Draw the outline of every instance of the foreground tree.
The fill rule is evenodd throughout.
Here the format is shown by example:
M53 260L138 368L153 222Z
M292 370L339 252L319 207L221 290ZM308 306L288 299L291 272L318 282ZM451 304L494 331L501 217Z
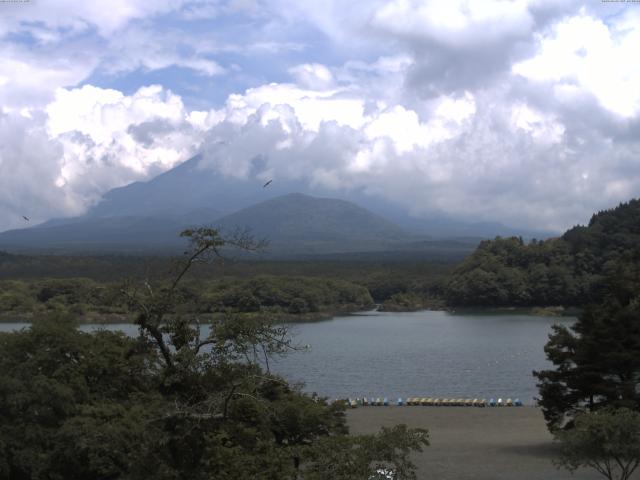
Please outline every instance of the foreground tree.
M548 358L554 365L555 369L533 372L539 381L540 403L548 425L552 431L572 424L573 419L579 414L608 406L640 409L640 395L638 387L640 380L640 297L634 297L624 289L614 288L605 302L600 305L587 308L572 327L555 326L545 349Z
M223 238L213 229L194 229L182 233L192 242L171 283L156 285L147 280L140 285L128 284L121 289L136 317L140 334L135 338L112 332L83 333L69 319L60 316L35 323L29 330L0 334L0 477L11 480L92 479L261 479L371 478L379 468L395 470L397 479L415 479L415 469L408 454L429 444L427 431L400 426L372 436L348 436L343 407L304 394L269 372L269 358L294 348L284 328L246 317L225 317L204 328L177 312L181 297L180 283L195 263L219 258L229 246L252 250L262 246L244 234Z
M640 464L640 413L624 408L619 409L606 409L577 416L573 428L556 433L556 438L560 444L561 454L557 463L561 467L565 468L573 472L580 467L586 467L594 469L610 480L628 480Z

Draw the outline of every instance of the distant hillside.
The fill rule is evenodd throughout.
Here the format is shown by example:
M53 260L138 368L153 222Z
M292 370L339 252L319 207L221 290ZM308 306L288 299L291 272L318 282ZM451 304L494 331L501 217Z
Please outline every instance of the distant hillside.
M135 182L123 187L113 189L106 193L101 201L88 212L87 216L96 217L123 216L121 215L163 217L167 215L179 215L205 207L214 209L224 214L228 214L262 201L296 191L301 191L301 184L277 179L270 184L268 188L263 188L264 181L254 176L246 179L222 175L210 168L206 168L201 164L202 156L198 155L146 182Z
M369 195L362 191L336 192L311 187L303 182L276 178L264 189L264 161L256 157L247 179L225 176L201 164L203 158L199 155L146 182L136 182L107 192L101 201L81 217L50 220L34 227L0 233L0 247L12 251L26 251L80 253L124 252L129 253L172 253L185 245L178 235L185 227L212 223L218 220L224 227L247 226L257 235L270 239L272 244L271 254L277 256L335 254L378 251L394 257L394 252L413 252L420 257L434 258L443 250L432 242L453 237L464 237L462 247L445 248L447 259L464 257L470 250L469 243L498 235L521 235L527 238L545 238L549 234L515 230L498 223L469 223L442 217L427 219L412 218L406 208L382 198ZM337 196L343 199L317 198ZM291 192L302 192L292 196Z
M181 215L167 214L161 217L143 216L120 216L98 217L85 216L68 219L55 219L30 228L12 230L0 233L0 247L14 251L34 251L56 253L90 253L111 252L134 253L161 253L173 252L184 247L185 241L179 237L180 232L189 226L212 223L221 216L217 210L202 208Z
M476 222L466 222L445 217L417 218L411 216L406 207L392 202L382 197L367 194L362 190L337 191L310 186L305 182L276 177L268 187L264 188L264 161L260 158L255 158L247 178L225 176L202 164L203 158L198 155L146 182L135 182L129 185L111 190L104 195L102 200L87 213L88 217L134 216L139 217L164 217L168 215L180 215L201 208L212 208L223 214L230 214L260 202L295 192L320 197L339 198L356 204L379 215L409 231L432 237L471 237L492 238L498 235L520 235L526 238L548 238L551 234L547 232L537 232L511 228L500 223Z
M156 251L166 249L177 249L184 245L184 240L178 237L184 226L179 221L146 217L114 217L112 218L85 218L59 224L57 222L32 228L7 231L0 234L0 247L17 251L26 251L35 250L55 253L66 252L89 252L112 251L144 252L145 250Z
M601 300L605 285L614 285L621 296L637 295L640 282L640 200L632 200L613 209L600 212L594 215L587 226L575 226L559 238L533 242L528 244L517 238L498 238L492 241L483 241L474 253L470 256L455 270L446 286L446 299L449 304L461 306L516 306L583 305Z
M215 223L225 231L247 227L256 237L264 237L270 241L270 250L275 253L286 252L290 254L301 253L329 253L361 251L369 251L373 249L383 249L401 242L407 242L416 238L389 221L365 209L347 201L324 198L317 198L301 194L289 194L254 205L222 218Z
M267 239L270 243L269 255L282 257L300 254L334 253L379 250L399 249L420 238L407 233L392 223L354 204L341 200L312 197L300 194L290 194L257 204L216 220L212 211L206 210L183 216L177 215L168 215L164 217L120 216L97 217L87 216L71 220L50 222L36 227L5 232L0 234L0 247L16 251L33 249L56 252L119 252L175 253L184 247L184 239L179 238L179 233L188 226L201 223L214 225L229 233L238 228L247 229L254 236Z

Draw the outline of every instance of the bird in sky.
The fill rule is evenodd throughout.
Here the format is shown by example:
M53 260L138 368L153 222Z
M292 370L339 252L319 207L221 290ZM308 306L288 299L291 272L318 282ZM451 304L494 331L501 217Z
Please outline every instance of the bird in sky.
M28 222L29 220L30 222L29 218L23 215L22 218L26 221Z
M271 179L263 185L263 188L265 188L272 183L273 180Z

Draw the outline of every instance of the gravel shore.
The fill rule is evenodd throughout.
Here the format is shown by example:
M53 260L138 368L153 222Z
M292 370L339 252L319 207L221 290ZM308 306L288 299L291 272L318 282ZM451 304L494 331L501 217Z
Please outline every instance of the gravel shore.
M348 411L347 418L352 433L373 433L381 427L404 423L411 427L428 428L430 435L430 446L415 456L414 461L418 467L418 479L429 480L590 480L603 478L596 471L580 470L571 475L568 471L557 469L552 462L555 450L551 436L547 430L540 409L535 407L504 407L500 408L392 406L388 407L362 407ZM633 478L640 478L637 473Z

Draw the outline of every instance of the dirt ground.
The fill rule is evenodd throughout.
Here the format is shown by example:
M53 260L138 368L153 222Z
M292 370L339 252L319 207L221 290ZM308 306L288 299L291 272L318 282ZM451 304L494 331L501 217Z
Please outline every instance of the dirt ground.
M362 407L347 411L348 424L353 433L373 433L381 427L404 423L411 427L428 428L430 435L430 446L415 456L414 461L418 467L418 478L428 480L581 480L604 479L597 471L581 470L571 475L568 471L557 469L552 463L555 447L545 425L541 411L535 407L504 407L500 408L392 406L386 407ZM633 478L640 478L637 471Z

